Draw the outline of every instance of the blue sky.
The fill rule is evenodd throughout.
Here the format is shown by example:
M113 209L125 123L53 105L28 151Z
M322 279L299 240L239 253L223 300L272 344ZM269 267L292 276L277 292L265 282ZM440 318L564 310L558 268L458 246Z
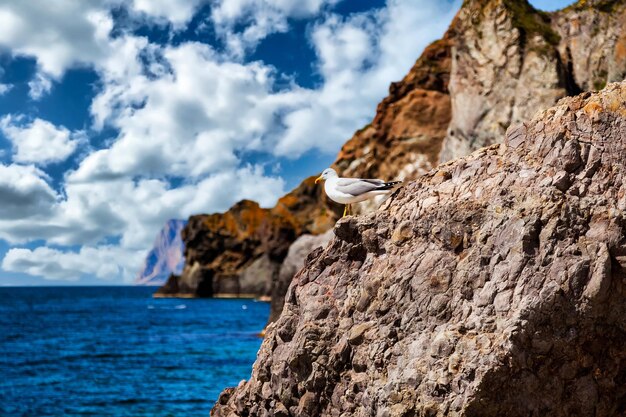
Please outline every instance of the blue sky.
M427 44L442 35L460 4L460 0L230 0L226 1L192 0L59 0L44 6L41 2L0 0L0 285L130 284L161 225L169 218L185 218L194 213L223 211L242 198L254 199L267 207L306 177L324 169L353 132L371 120L378 102L386 95L389 83L402 78ZM535 6L549 11L567 5L567 1L532 1Z

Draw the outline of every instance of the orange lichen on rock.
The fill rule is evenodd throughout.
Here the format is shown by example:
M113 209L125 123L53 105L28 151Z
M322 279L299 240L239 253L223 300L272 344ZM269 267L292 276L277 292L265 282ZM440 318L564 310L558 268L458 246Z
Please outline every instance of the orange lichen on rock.
M203 222L206 228L210 230L220 230L225 234L245 238L255 234L267 216L270 210L261 208L258 203L250 200L242 200L225 213L218 213L205 216Z
M592 120L597 119L598 115L603 111L603 108L601 104L597 102L593 101L584 106L583 110Z

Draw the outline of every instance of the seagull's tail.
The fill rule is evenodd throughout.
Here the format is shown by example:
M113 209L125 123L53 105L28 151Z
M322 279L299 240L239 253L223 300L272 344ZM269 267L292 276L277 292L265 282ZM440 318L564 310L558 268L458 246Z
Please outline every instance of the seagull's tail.
M399 184L403 183L401 182L403 181L395 181L391 182L386 182L376 189L379 190L388 190L392 189Z

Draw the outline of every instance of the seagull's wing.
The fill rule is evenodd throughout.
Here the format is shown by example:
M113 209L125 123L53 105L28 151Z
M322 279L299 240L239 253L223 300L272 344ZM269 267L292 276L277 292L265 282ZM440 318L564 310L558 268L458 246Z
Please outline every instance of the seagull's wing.
M336 187L337 191L354 196L357 196L368 193L368 192L377 190L385 186L386 183L384 181L377 179L369 179L347 178L339 178L336 183Z

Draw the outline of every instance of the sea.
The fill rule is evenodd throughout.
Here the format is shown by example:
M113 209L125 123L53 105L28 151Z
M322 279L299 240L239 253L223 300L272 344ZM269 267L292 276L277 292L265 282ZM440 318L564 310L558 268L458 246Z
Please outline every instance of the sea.
M262 340L258 335L269 316L269 307L267 303L235 299L152 299L156 287L0 287L0 417L87 416L207 416L223 388L237 385L241 380L250 378L251 369Z

